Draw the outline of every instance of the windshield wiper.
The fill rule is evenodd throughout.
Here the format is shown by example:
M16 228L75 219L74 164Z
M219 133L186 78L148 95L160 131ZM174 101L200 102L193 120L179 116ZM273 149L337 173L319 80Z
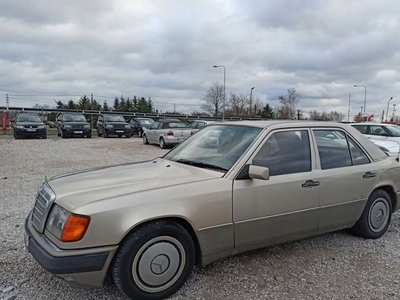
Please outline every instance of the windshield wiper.
M213 169L218 170L225 171L225 172L229 170L227 169L216 165L210 164L209 164L201 162L194 161L183 159L178 159L180 160L176 160L176 162L184 164L191 165L196 167Z

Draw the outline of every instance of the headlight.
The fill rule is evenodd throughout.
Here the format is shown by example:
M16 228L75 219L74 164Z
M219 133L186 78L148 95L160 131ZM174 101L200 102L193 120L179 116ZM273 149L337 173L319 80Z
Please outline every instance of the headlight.
M73 214L56 204L55 204L52 209L50 213L49 218L46 225L46 229L63 242L73 242L78 241L83 238L88 226L90 221L90 217Z
M63 127L66 128L71 128L72 126L68 124L64 124Z
M84 125L85 130L86 129L90 129L90 125L86 124L88 125Z
M112 128L115 127L111 124L108 124L107 123L106 128Z
M24 129L24 126L18 125L15 127L18 129Z
M125 125L126 130L127 129L130 129L130 125Z
M38 129L44 129L46 127L44 125L40 125L39 124Z

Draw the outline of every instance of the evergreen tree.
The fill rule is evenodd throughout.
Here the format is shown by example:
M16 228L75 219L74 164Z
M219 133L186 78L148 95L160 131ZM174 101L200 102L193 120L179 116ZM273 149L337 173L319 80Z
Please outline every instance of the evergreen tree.
M265 107L263 109L261 113L261 115L263 118L267 118L270 119L274 118L274 111L271 106L267 103Z
M66 108L66 106L63 102L59 100L60 101L55 101L56 103L56 109L62 109Z
M109 111L110 109L106 100L104 100L103 104L102 111Z
M76 109L77 108L76 105L72 99L68 101L67 106L68 109Z
M85 95L81 97L78 102L77 107L78 108L82 110L90 110L91 106L91 103L89 98Z
M134 96L133 99L132 104L133 102L133 111L136 112L138 111L138 101L136 96Z
M125 98L121 95L120 99L119 108L120 111L125 111L126 109L126 103Z
M113 106L114 110L117 110L118 112L119 108L119 101L118 97L115 97L114 101L114 105Z
M154 105L151 99L151 97L149 97L147 104L148 102L148 111L146 112L151 113L154 111Z
M147 113L148 111L148 103L144 97L143 98L142 96L138 102L138 112L141 113Z
M91 108L92 110L96 110L100 111L102 109L102 105L98 102L96 101L98 100L93 99L93 104L92 102Z
M129 97L128 97L126 101L125 107L125 111L129 112L133 111L133 106L132 102Z

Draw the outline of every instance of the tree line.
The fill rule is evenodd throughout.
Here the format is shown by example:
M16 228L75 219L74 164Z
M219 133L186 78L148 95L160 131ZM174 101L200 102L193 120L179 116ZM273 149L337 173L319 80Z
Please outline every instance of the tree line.
M289 88L286 95L280 95L278 98L280 106L273 108L268 102L264 105L260 99L256 97L252 99L248 96L231 92L226 100L225 107L225 117L250 117L270 119L304 119L324 121L341 121L344 119L345 115L336 111L333 111L329 113L325 112L320 113L316 111L309 112L309 117L303 115L303 111L295 110L300 100L301 95L297 92L295 88ZM214 82L205 92L204 101L201 107L205 112L205 114L213 117L222 117L224 94L224 86L218 82ZM191 115L205 115L196 111L195 111Z
M128 97L126 98L123 96L115 97L111 107L106 100L102 103L101 103L95 99L92 99L85 95L84 95L76 102L72 99L65 103L60 100L56 101L56 109L72 109L87 110L110 111L132 112L145 113L156 113L158 112L155 108L150 96L147 100L143 97L139 97L133 96L132 100ZM37 103L34 107L41 107Z

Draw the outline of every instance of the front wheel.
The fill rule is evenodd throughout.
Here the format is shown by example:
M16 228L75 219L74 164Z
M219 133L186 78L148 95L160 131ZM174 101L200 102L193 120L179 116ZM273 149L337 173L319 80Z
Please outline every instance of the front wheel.
M149 144L148 140L146 135L143 135L143 142L145 145Z
M392 206L391 199L387 192L383 190L375 190L370 196L362 214L360 218L355 225L351 228L351 232L355 235L368 239L376 239L382 236L387 230L389 226L391 221L392 211Z
M169 221L157 221L143 226L134 231L123 243L120 247L116 255L112 268L112 275L117 286L125 295L132 299L164 299L172 295L180 289L187 280L191 273L194 265L195 257L195 249L193 241L189 233L179 224Z

